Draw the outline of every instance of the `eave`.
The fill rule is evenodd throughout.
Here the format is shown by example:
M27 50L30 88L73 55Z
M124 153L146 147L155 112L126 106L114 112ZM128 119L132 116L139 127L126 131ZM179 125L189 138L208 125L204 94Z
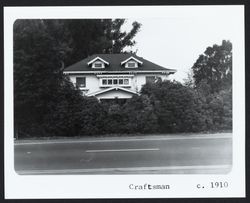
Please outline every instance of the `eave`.
M174 69L170 70L163 70L165 71L157 70L158 71L152 70L140 70L128 71L130 70L122 71L65 71L62 73L67 74L104 74L102 73L107 74L115 74L113 73L126 74L124 73L132 74L149 73L155 73L168 74L172 74L176 72L176 70Z

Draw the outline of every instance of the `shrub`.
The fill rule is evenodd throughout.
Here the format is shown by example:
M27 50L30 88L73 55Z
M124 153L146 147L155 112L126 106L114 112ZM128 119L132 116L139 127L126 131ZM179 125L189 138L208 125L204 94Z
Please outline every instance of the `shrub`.
M123 110L124 116L126 119L126 131L130 133L149 133L156 132L158 127L157 118L154 112L153 106L150 102L150 99L146 95L143 95L139 96L135 96L127 102L124 106Z
M189 132L198 131L205 127L202 119L200 102L197 100L195 92L192 88L184 86L180 83L175 81L174 82L168 81L161 82L161 81L154 84L147 84L143 87L141 91L142 95L147 95L150 99L154 107L154 111L158 120L159 132L165 133L180 132Z

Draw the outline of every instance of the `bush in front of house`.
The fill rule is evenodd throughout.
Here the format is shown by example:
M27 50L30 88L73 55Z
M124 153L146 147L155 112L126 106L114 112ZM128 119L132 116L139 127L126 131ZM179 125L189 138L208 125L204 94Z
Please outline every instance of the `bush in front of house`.
M203 116L205 119L206 126L206 130L220 131L221 130L231 130L232 128L232 88L230 87L211 94L203 95L204 92L198 89L198 98L201 102L202 106L202 112Z
M124 121L125 131L125 132L130 133L153 133L158 131L158 127L157 117L154 111L154 108L150 101L149 97L146 95L143 95L139 96L135 96L129 100L127 102L123 107L123 115L125 119Z
M156 83L149 83L143 86L140 96L135 96L130 99L124 104L114 102L110 103L101 103L93 98L84 98L88 102L83 105L81 127L81 136L88 135L95 135L110 134L114 135L129 134L166 133L195 132L207 131L230 130L232 125L232 116L231 91L225 90L213 94L207 93L204 91L183 85L179 82L163 81L159 81Z
M159 128L157 132L163 133L186 132L218 131L223 130L232 130L232 89L231 87L212 93L207 90L205 83L202 88L194 88L183 85L181 83L174 81L160 81L154 84L146 84L142 89L142 95L147 95L150 99L154 107L154 112L158 120L158 124Z
M154 112L157 118L157 122L159 127L157 132L163 133L186 132L196 132L201 130L205 128L202 118L201 105L193 89L185 86L178 82L164 81L162 82L160 81L154 84L149 83L144 86L141 91L142 95L146 95L149 97L154 109Z
M120 136L124 134L170 133L212 131L232 129L232 89L222 90L213 94L208 94L200 89L196 89L183 85L179 82L163 81L159 81L156 83L150 83L143 86L140 96L135 96L130 99L124 104L114 102L112 103L103 103L99 101L94 97L84 97L66 81L61 86L56 95L51 97L47 105L47 110L40 119L32 120L29 115L20 120L19 125L19 137L46 137L61 136L65 137L82 136L97 136L110 134Z
M81 135L79 136L86 135L96 135L105 134L106 132L107 118L108 114L106 109L104 105L98 101L95 97L84 97L83 101L81 104L82 108L81 109L78 113L79 113L78 124L77 128L79 129L78 134L76 132L76 135Z
M102 103L90 98L85 98L87 102L87 106L85 103L82 113L81 124L82 122L81 129L79 135L83 136L86 135L98 135L109 134L116 135L137 133L152 133L157 132L158 127L157 118L154 112L153 106L150 102L149 98L145 95L136 96L127 101L125 104L120 104L115 102L107 103Z

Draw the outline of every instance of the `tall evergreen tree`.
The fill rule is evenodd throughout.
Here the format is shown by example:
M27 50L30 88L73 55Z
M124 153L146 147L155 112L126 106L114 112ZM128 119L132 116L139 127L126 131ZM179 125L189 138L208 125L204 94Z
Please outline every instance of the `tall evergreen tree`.
M121 53L125 47L131 47L135 45L135 41L133 39L140 29L141 24L135 21L132 25L132 29L128 32L122 31L122 27L126 21L125 19L94 19L87 19L85 20L61 20L60 23L62 23L65 29L65 32L69 33L69 37L68 39L70 43L71 52L65 59L65 64L69 65L78 61L84 58L93 54L100 53Z

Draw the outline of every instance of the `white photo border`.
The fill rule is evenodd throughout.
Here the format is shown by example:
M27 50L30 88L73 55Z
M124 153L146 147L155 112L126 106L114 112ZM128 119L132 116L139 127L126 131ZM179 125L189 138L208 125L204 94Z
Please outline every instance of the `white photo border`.
M4 102L5 106L4 113L4 146L5 154L4 158L5 180L5 199L47 199L104 198L197 198L204 197L208 198L229 197L245 197L245 68L244 9L244 5L230 6L214 6L119 6L57 7L4 7ZM233 47L233 166L230 173L222 175L202 175L198 174L190 175L102 175L19 175L14 171L14 144L13 135L14 131L13 122L13 36L13 25L16 19L65 19L125 18L163 18L184 16L205 18L210 17L211 13L218 17L219 13L228 16L231 21L234 32L232 41ZM131 183L139 185L144 185L145 183L156 184L167 184L172 187L167 191L157 190L152 191L134 190L128 189ZM207 188L203 190L198 190L196 186L198 184L206 185L213 181L226 181L230 184L228 188L217 190L211 188Z

